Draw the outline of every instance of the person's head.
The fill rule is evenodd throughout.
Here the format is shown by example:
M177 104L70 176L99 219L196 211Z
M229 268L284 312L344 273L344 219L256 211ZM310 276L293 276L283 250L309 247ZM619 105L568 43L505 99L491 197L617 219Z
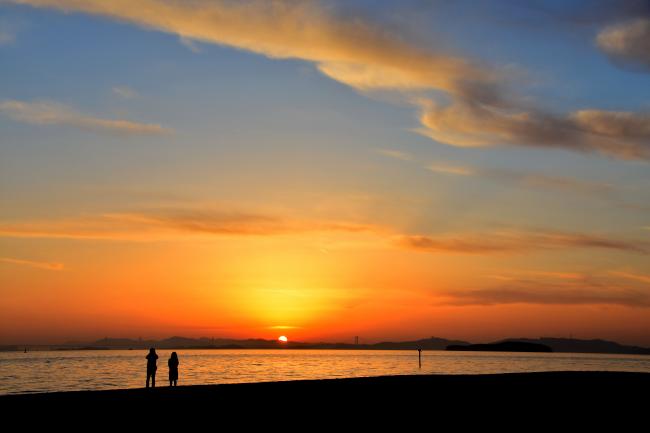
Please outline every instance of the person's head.
M171 358L173 359L177 359L177 354L176 352L172 352L171 354Z
M151 354L155 354L155 348L151 347L153 348L150 348L150 352Z

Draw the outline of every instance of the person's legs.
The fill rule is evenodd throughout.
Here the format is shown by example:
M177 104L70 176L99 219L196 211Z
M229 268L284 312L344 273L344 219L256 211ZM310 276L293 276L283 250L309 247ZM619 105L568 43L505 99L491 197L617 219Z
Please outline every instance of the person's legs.
M151 376L152 382L152 388L155 388L155 376L156 376L155 372L156 371L152 372Z
M151 376L150 372L147 372L146 383L146 388L149 388L150 380L150 376Z

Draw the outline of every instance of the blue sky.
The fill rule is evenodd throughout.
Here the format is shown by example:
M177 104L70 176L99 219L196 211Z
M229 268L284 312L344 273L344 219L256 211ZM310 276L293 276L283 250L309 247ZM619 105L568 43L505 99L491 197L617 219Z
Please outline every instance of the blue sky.
M147 214L171 209L184 215L188 209L225 208L227 216L270 212L285 218L378 226L381 237L417 236L470 241L476 236L519 236L539 245L542 256L521 261L520 268L549 267L553 272L573 268L590 275L609 270L646 276L650 218L650 75L643 45L650 23L650 7L644 2L577 1L569 2L461 1L245 2L247 9L225 1L191 3L146 0L150 16L116 2L110 11L97 1L0 1L0 198L1 216L0 271L8 285L21 285L17 260L58 262L57 251L80 248L60 239L67 225L112 216L100 232L114 232L115 215ZM535 232L571 234L570 251L553 254L558 242L528 237ZM242 21L240 26L208 18L221 9ZM410 244L420 254L443 254L450 249ZM156 19L170 5L176 8L168 23ZM471 255L466 267L483 266L479 256ZM277 32L266 15L278 12ZM633 290L650 297L649 287L635 285ZM245 31L250 22L261 23L251 32ZM298 40L314 37L313 47ZM41 233L24 240L26 231Z

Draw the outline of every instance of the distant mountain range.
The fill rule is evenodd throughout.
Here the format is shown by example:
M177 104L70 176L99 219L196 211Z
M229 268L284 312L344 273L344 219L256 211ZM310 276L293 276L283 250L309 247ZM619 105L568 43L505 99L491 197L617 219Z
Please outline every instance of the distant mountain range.
M238 340L234 339L221 339L201 338L195 339L176 336L161 340L141 340L105 338L92 343L64 345L68 346L82 346L88 348L135 348L139 349L153 347L165 349L199 348L212 349L210 348L221 349L225 348L260 349L282 348L301 349L338 349L371 350L415 350L419 348L425 350L444 350L449 344L465 345L470 343L458 340L450 340L433 337L421 340L400 342L383 342L371 344L327 343L316 343L289 341L285 343L275 340L253 339Z
M371 344L327 343L322 342L318 343L299 342L291 341L283 343L276 340L254 339L193 338L176 336L160 340L151 340L116 338L106 338L88 343L72 342L60 345L46 346L28 346L32 350L46 349L63 350L83 349L92 350L123 349L146 349L150 347L155 347L159 349L274 349L279 348L302 349L335 349L358 350L444 350L449 346L455 346L457 350L463 350L463 346L470 346L470 342L433 337L414 341L390 342L383 342ZM650 355L650 348L622 345L614 342L597 339L593 340L542 337L537 339L523 338L509 338L488 344L496 345L513 342L528 343L547 346L551 348L553 352L576 353L633 354ZM0 346L0 350L23 350L25 346Z
M505 341L512 341L534 343L549 346L554 352L587 353L627 354L635 354L650 355L650 348L622 345L618 343L599 339L588 340L584 340L564 338L559 338L543 337L538 339L520 338L502 340Z
M487 351L510 352L553 352L552 348L546 345L542 344L518 341L503 341L495 343L483 344L457 345L451 345L447 346L446 350L455 351Z

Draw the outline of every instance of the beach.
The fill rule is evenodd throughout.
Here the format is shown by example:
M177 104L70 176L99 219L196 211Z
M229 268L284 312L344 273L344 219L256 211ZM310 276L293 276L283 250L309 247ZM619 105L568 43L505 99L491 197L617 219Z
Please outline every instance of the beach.
M390 376L346 379L310 380L241 384L180 386L176 388L163 386L153 389L131 389L100 391L59 392L0 396L0 406L9 413L27 411L37 413L69 413L104 416L109 413L118 418L142 414L161 416L168 414L184 418L199 413L218 413L220 417L224 415L274 414L292 416L298 414L372 417L373 421L419 415L427 422L451 419L466 422L477 421L472 416L533 417L540 422L548 422L558 417L588 423L601 419L631 420L643 417L647 406L644 395L650 387L650 374L619 372L546 372L484 375L440 375Z

